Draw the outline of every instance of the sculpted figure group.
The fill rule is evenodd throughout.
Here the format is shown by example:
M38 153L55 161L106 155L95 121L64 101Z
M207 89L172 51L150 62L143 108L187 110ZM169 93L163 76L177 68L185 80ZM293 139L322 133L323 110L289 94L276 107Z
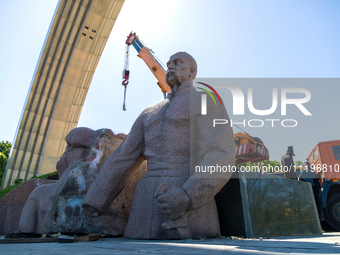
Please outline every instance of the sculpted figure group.
M235 159L233 134L230 127L212 127L213 119L229 119L224 106L214 104L212 100L207 101L208 115L201 115L201 95L192 85L197 72L197 63L187 52L179 52L171 56L167 64L168 68L166 80L172 90L165 100L144 110L136 120L126 138L122 141L109 130L99 130L95 131L85 128L73 129L66 138L67 147L57 166L60 179L56 184L46 185L36 188L27 201L22 214L19 228L21 232L40 233L55 231L118 234L124 233L124 238L153 239L177 239L198 236L220 236L219 222L214 196L229 180L231 173L227 173L212 175L208 173L195 172L195 166L234 165ZM140 165L147 160L147 171Z
M29 197L22 211L19 226L19 232L28 233L37 233L41 234L48 233L91 233L117 235L123 234L129 216L132 196L133 192L138 181L144 174L146 169L144 164L138 168L137 172L131 179L119 195L109 206L108 210L100 217L96 218L92 218L83 212L81 204L91 184L98 174L104 163L113 151L117 148L124 138L124 134L114 135L112 131L108 129L100 129L95 131L88 128L77 128L70 131L66 138L67 146L65 151L57 163L57 169L60 180L55 183L43 185L36 187Z

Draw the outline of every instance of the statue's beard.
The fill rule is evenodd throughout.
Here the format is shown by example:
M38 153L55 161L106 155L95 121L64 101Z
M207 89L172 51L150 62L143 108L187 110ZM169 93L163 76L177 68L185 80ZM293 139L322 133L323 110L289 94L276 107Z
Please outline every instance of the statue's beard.
M169 71L166 75L166 81L168 85L172 88L176 86L176 85L179 86L182 84L180 77L175 74L176 73Z

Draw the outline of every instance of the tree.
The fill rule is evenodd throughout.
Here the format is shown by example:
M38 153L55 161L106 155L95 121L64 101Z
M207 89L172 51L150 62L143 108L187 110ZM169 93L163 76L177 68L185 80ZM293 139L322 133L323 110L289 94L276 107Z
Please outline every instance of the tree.
M295 165L297 166L301 166L303 164L302 161L295 161Z
M6 141L2 141L0 144L0 184L1 184L6 167L7 162L9 155L12 144L10 142Z

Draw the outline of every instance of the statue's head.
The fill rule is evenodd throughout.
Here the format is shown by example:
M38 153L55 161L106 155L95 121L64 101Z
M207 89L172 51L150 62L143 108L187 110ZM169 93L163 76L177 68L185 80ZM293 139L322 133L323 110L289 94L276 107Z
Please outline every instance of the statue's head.
M82 128L76 128L70 131L66 137L66 141L67 145L65 150L63 154L57 163L56 168L60 179L61 176L67 168L80 159L88 156L90 152L90 148L94 142L93 138L95 131L89 128L85 128L81 127Z
M58 172L59 179L64 172L74 163L81 159L88 158L89 161L96 156L96 150L100 149L101 143L105 145L102 151L106 149L110 151L108 154L109 156L112 152L119 144L124 137L120 137L124 134L114 135L110 129L105 129L93 130L89 128L80 127L74 129L69 132L65 139L67 144L66 148L63 154L57 163L56 168ZM120 142L116 142L119 140ZM98 140L101 139L101 141Z
M179 86L185 83L191 83L194 79L196 76L197 70L197 66L196 62L193 57L189 54L185 52L178 52L173 55L172 55L167 63L168 70L166 76L166 81L168 85L172 88L177 85L178 86Z

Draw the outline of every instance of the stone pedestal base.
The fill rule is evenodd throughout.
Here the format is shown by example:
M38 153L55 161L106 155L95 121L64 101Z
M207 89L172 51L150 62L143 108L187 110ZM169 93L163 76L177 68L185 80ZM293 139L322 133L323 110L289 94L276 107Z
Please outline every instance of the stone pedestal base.
M240 173L239 178L232 178L225 186L215 197L217 204L222 236L241 236L249 238L258 237L288 236L301 235L319 235L322 233L311 185L308 183L285 178L272 174L250 173Z

